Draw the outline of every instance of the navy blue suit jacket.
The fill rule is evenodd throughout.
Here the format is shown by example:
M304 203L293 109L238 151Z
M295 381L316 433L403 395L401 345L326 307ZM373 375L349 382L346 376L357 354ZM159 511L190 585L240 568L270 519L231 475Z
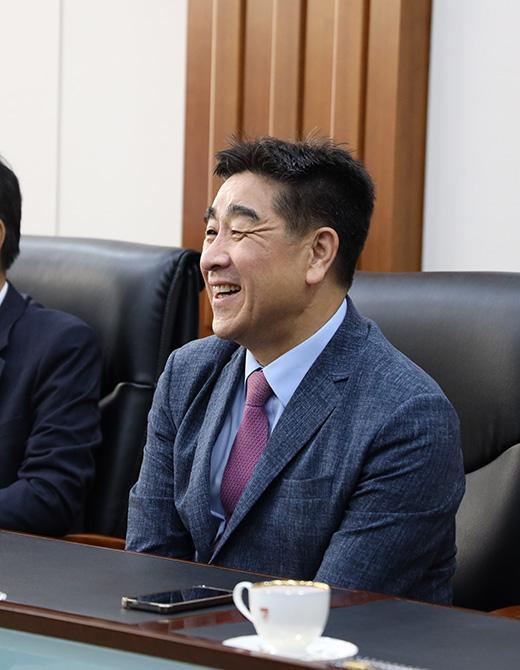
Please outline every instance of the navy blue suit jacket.
M160 379L149 418L148 437L140 476L130 495L127 547L297 579L316 579L340 586L395 594L443 603L451 601L451 579L455 566L455 515L465 487L457 415L436 383L388 342L374 323L360 316L349 299L346 319L299 385L280 418L221 537L214 543L218 522L210 514L209 487L211 451L244 370L245 349L214 337L189 343L172 354Z
M22 296L10 285L0 309L0 528L47 534L61 534L82 529L86 490L95 473L92 451L100 442L98 399L101 370L101 358L93 331L83 322L72 315L43 308L28 297Z

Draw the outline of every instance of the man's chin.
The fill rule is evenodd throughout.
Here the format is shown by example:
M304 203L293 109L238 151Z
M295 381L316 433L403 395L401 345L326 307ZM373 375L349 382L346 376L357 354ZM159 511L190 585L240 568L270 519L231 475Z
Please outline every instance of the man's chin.
M220 320L213 319L212 328L214 335L218 337L223 340L236 341L237 331L229 324L224 323Z

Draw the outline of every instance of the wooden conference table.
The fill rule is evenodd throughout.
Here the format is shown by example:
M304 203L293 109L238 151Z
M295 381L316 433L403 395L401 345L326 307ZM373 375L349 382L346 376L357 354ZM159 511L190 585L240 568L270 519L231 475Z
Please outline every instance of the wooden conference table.
M243 579L262 580L263 576L182 561L90 546L0 530L0 591L7 592L7 600L0 602L0 668L23 667L23 662L16 662L17 655L43 654L40 665L33 662L31 667L108 668L192 669L201 668L295 670L299 668L324 668L327 664L302 662L234 649L220 644L225 638L255 633L253 627L230 605L170 616L120 609L120 596L186 588L197 583L230 588ZM324 635L349 640L359 646L361 656L433 670L520 668L520 621L463 610L435 606L357 591L334 589L330 617ZM45 664L53 653L70 660ZM110 656L110 663L103 665L103 654Z

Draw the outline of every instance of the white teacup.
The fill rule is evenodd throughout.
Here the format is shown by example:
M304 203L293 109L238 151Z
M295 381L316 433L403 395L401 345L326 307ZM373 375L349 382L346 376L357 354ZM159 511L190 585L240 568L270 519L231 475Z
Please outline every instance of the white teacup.
M237 584L233 591L234 603L241 613L252 622L264 648L271 653L301 653L314 641L320 637L327 622L330 604L330 589L328 585L319 582L287 580L274 580L265 582L253 583L245 581ZM249 591L249 610L243 602L243 590Z

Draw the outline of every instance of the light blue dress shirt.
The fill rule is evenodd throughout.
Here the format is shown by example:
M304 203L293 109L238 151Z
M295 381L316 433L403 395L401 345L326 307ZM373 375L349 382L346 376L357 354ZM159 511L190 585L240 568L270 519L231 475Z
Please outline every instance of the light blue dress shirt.
M344 299L337 311L316 333L263 368L264 375L273 391L273 395L266 402L266 411L269 423L269 435L272 432L281 415L303 378L336 332L346 315L347 303ZM238 388L230 408L212 451L210 475L210 502L211 514L219 520L220 524L215 540L219 538L225 527L225 516L220 497L221 482L228 458L240 424L245 403L245 382L252 372L262 367L248 349L246 353L244 381Z

